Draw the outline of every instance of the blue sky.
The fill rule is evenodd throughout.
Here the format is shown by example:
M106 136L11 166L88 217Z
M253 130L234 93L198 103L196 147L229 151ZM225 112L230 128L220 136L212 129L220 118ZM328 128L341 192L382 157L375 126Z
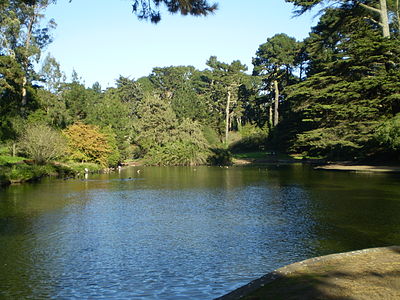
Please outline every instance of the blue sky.
M159 24L155 25L145 21L139 21L131 11L131 2L127 0L74 0L70 3L66 0L58 0L57 4L48 8L45 15L49 18L54 18L58 25L54 32L54 41L46 50L60 62L62 70L69 76L74 68L83 79L88 87L98 80L103 88L114 85L115 79L121 75L135 79L149 74L153 67L191 65L201 70L206 68L205 62L213 54L221 61L228 62L238 59L252 70L251 60L259 46L276 33L285 33L300 40L307 36L311 27L317 20L311 13L298 17L293 17L293 6L282 0L216 0L219 4L219 9L215 14L207 17L197 17L163 14L163 18Z

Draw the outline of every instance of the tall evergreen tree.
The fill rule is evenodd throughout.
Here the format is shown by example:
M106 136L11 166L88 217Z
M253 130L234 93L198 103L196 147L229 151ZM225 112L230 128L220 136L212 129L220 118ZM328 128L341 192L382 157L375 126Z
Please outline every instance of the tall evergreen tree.
M206 64L210 67L210 73L208 73L209 78L208 78L211 100L213 105L222 117L223 115L225 119L225 142L228 143L229 132L232 126L232 120L234 119L235 107L240 107L239 88L243 84L246 77L245 71L247 71L247 66L242 64L240 61L236 60L229 64L218 61L216 56L211 56Z
M254 69L253 70L253 75L260 76L262 77L264 84L264 89L267 94L271 95L273 94L274 112L272 118L272 103L270 106L270 123L272 119L275 127L279 121L279 102L282 101L282 96L281 91L285 86L289 84L293 76L293 71L296 65L300 48L300 44L295 39L290 37L285 34L277 34L272 37L267 39L266 43L260 45L253 60Z
M34 60L39 58L41 49L51 41L50 30L55 27L55 23L52 19L46 26L42 27L41 19L43 18L43 11L54 1L44 0L27 2L15 0L4 0L2 3L2 9L0 13L0 36L1 42L0 55L13 57L22 67L24 71L20 88L21 90L21 110L24 110L28 100L28 95L27 86L34 75L32 64Z
M50 92L55 94L59 93L60 89L66 78L65 74L61 70L60 65L58 61L48 53L42 64L42 67L39 73L41 78L44 82L45 88Z
M128 155L127 150L133 139L133 134L132 111L130 103L122 101L118 94L111 90L107 90L104 94L97 95L97 100L88 107L85 122L98 126L102 129L107 128L110 133L115 136L118 149L123 154Z
M205 111L205 107L204 103L199 95L196 91L196 74L198 71L192 66L170 66L172 67L154 68L149 78L152 83L157 90L161 98L171 103L171 106L180 121L186 118L194 120L200 120L204 118Z
M342 0L336 1L330 0L326 1L322 0L284 0L287 2L293 3L297 8L297 14L301 14L313 8L318 5L326 4L325 9L327 8L336 7L339 3L339 7L347 9L350 7L353 9L360 7L368 11L369 15L368 19L375 24L379 25L381 28L383 37L390 37L390 23L388 7L387 0L374 0L370 1L366 0Z
M320 63L319 71L311 75L304 81L292 87L289 95L292 111L299 115L299 121L296 125L299 131L293 147L294 150L311 154L328 155L338 158L351 158L362 155L370 155L373 151L373 143L375 132L382 121L396 115L400 110L399 100L400 88L398 82L400 74L399 64L400 45L398 40L383 38L379 32L373 30L360 19L357 30L343 35L343 39L336 45L332 60Z

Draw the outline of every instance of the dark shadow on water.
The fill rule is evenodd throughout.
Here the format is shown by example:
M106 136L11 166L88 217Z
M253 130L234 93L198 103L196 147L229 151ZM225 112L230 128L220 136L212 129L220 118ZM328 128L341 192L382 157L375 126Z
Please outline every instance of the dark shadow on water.
M303 300L313 299L342 300L356 300L356 298L339 296L328 295L324 290L327 289L332 290L341 288L336 284L328 280L334 276L344 278L348 275L340 272L333 272L331 273L318 276L311 274L296 276L284 276L276 275L271 278L269 274L243 287L215 300L236 300L240 299L251 300L265 300L263 299L284 300L294 299ZM255 286L263 286L258 289L254 290Z

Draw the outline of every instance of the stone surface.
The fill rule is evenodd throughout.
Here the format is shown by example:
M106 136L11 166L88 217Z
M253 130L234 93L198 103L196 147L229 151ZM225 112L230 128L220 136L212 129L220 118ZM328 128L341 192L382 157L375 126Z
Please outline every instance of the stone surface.
M375 248L317 257L283 267L272 272L218 299L222 300L243 299L255 300L260 299L351 299L400 299L400 246L391 246L393 247Z

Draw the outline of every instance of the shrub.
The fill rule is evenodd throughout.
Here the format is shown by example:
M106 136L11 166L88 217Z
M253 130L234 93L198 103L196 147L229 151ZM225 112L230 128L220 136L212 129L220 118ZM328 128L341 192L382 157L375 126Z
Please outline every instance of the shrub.
M208 143L203 134L199 123L185 118L176 129L174 137L174 140L152 148L148 151L145 157L147 164L158 165L196 165L205 164L210 153Z
M9 147L5 145L1 145L0 143L0 155L4 155L6 156L11 154Z
M21 136L19 141L19 145L21 149L26 155L34 160L38 164L43 164L51 160L54 160L64 155L66 150L66 144L65 140L60 133L48 126L43 124L32 124L27 126Z
M378 128L375 136L379 143L386 146L392 150L396 151L400 150L400 113L393 117L395 118L390 119L385 122L380 126Z
M108 142L108 136L102 133L98 127L93 125L88 125L78 122L66 128L63 132L67 139L69 151L69 157L71 160L83 162L93 162L98 163L103 166L108 166L109 162L109 158L112 153L112 148Z
M242 137L240 133L236 131L230 131L229 133L227 142L225 143L224 144L225 148L228 145L235 143L241 140Z
M266 144L268 137L268 127L260 128L250 124L245 124L247 125L242 126L239 132L242 138L238 140L229 145L229 150L236 153L242 152L255 151L263 150Z
M48 165L30 165L22 164L20 165L15 165L7 169L4 174L6 178L12 182L20 182L31 181L36 180L44 176L49 175L56 175L55 167Z
M209 145L213 147L217 147L222 146L223 143L221 141L219 137L217 132L215 130L208 126L203 126L202 133L203 131L203 135L207 141Z
M63 166L64 171L62 172L65 174L70 175L68 174L75 175L83 174L87 171L85 170L88 170L93 173L100 172L102 167L97 164L93 163L68 163L67 165Z
M106 127L101 130L101 133L105 135L108 144L111 150L107 158L107 165L110 166L116 166L121 160L121 154L118 147L118 143L116 138L116 134L114 132L110 127Z
M146 156L145 163L153 165L164 165L162 166L171 165L197 165L206 163L208 157L207 153L203 151L199 151L195 144L188 142L178 141L176 142L172 142L166 145L157 147L150 149Z
M267 125L261 128L253 124L248 123L241 127L239 131L242 137L242 138L247 137L263 134L261 135L268 135L269 129Z
M138 106L137 115L141 117L137 119L135 123L135 129L137 133L135 140L136 144L141 148L144 154L152 148L156 148L167 144L175 140L174 138L176 135L177 120L176 116L168 102L164 101L158 97L153 97L147 96Z
M17 163L22 161L26 159L22 157L16 157L5 155L0 155L0 166L5 165L9 165Z
M208 163L212 165L217 165L221 166L226 165L232 165L232 156L229 150L221 148L214 148L216 149L211 149L212 154L208 157Z

